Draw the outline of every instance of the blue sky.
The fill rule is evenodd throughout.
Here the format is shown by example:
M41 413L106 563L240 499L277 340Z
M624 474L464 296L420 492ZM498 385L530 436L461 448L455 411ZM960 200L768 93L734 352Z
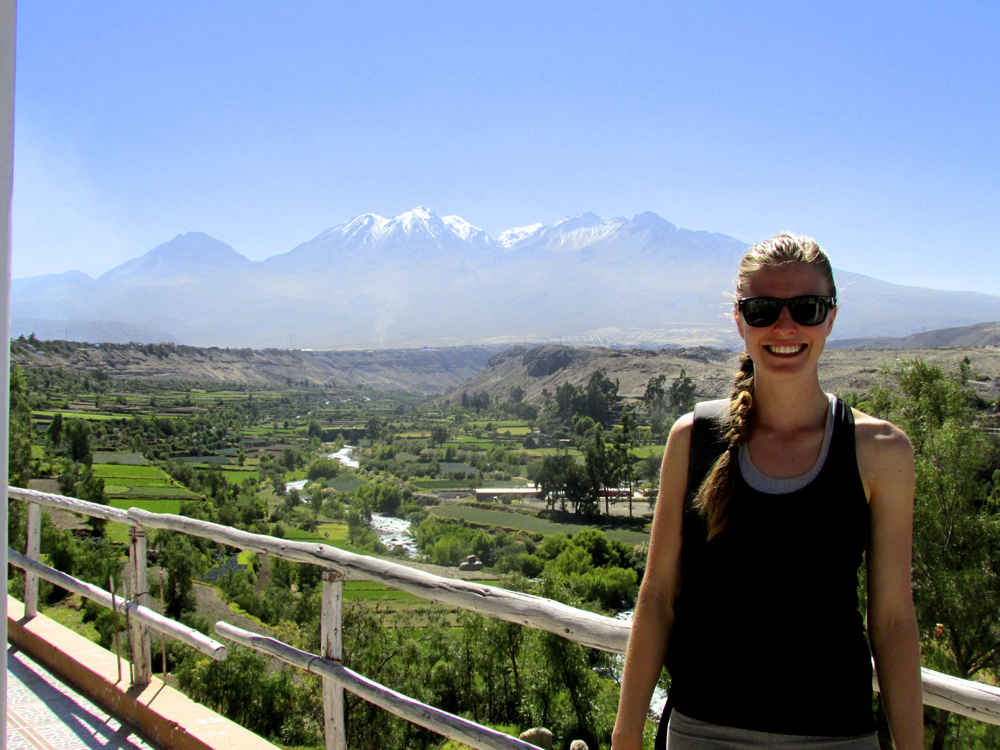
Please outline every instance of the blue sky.
M1000 4L983 2L516 2L290 2L155 0L89 3L50 0L20 4L18 23L13 276L79 269L95 275L184 231L205 231L255 260L288 250L328 227L367 211L390 217L419 205L464 218L495 236L505 229L584 213L618 217L651 210L683 227L723 232L751 243L785 228L814 236L830 251L836 266L901 283L1000 294L1000 84Z

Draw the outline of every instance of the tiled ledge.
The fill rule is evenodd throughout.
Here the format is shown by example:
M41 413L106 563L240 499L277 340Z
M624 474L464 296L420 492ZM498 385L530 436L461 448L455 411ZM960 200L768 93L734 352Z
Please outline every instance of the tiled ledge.
M123 681L118 682L118 661L115 655L43 615L24 621L22 603L8 595L8 639L38 662L73 686L81 693L119 719L137 728L159 746L169 750L278 750L275 746L227 719L196 703L155 677L145 686L130 687L127 683L128 663L122 659Z

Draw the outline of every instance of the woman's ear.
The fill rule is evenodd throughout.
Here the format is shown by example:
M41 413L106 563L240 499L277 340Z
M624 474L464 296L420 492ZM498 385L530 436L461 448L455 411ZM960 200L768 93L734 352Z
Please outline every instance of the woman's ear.
M738 306L734 306L733 311L734 317L740 337L745 340L745 335L743 326L744 322L740 313Z
M835 305L831 309L827 317L826 324L826 335L829 336L832 330L833 326L836 316L839 307Z

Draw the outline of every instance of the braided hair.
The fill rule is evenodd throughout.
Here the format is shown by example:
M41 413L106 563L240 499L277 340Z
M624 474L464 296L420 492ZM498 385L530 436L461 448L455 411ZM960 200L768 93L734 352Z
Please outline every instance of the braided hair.
M729 410L724 422L726 449L717 459L703 481L695 498L695 506L707 521L709 541L725 528L727 518L726 511L735 480L739 446L747 444L753 426L754 406L754 364L749 355L744 351L740 356L740 369L735 378L730 398ZM736 286L736 298L744 296L751 277L762 268L795 263L805 263L813 267L828 286L830 296L836 296L836 289L829 257L813 239L785 232L777 235L750 248L740 263Z

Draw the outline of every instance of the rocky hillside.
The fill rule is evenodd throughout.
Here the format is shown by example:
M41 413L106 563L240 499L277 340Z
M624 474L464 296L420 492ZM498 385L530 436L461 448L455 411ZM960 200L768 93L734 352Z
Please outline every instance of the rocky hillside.
M441 393L475 376L502 347L455 347L436 349L351 351L264 350L212 348L149 344L81 344L63 341L30 343L25 340L11 342L11 361L20 366L62 368L83 372L104 372L113 378L137 378L164 382L174 380L211 384L282 385L306 381L313 385L331 384L341 387L363 386L383 390L396 390L417 393Z
M552 394L565 381L584 386L593 371L604 370L608 376L620 380L619 394L630 399L640 399L649 379L663 373L669 380L679 376L682 369L696 383L698 398L718 398L728 394L737 365L737 354L728 350L704 347L655 350L618 350L602 348L578 349L553 344L531 348L516 346L494 356L483 370L470 380L451 390L445 396L454 399L464 390L471 394L485 391L493 399L508 400L511 388L520 387L525 391L525 400L533 402L541 401L543 388ZM881 380L880 371L900 358L921 358L952 372L967 355L977 376L974 385L984 397L995 401L1000 395L1000 348L921 349L902 352L894 350L835 350L824 352L820 368L820 376L823 387L832 392L864 391Z
M827 348L850 349L921 349L943 347L1000 347L1000 322L987 322L968 326L931 330L900 338L890 338L886 337L874 338L842 339L827 342Z

